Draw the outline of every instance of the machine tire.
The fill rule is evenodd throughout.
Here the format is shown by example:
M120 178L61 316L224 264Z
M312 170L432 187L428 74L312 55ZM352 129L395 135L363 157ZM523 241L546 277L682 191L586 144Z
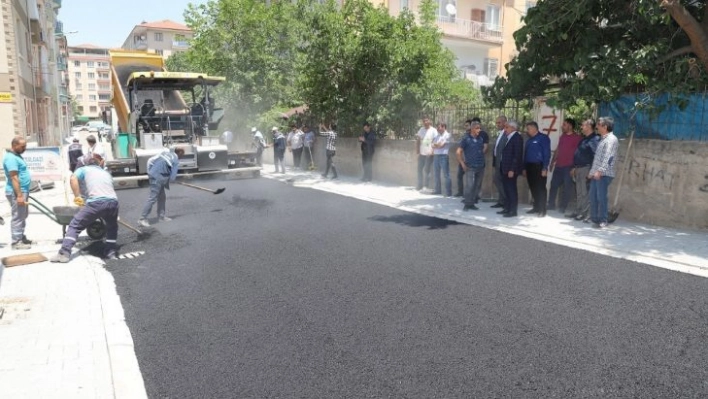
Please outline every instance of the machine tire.
M104 221L101 219L97 219L96 221L92 222L86 230L88 236L92 239L97 240L101 239L105 236L106 232L106 227Z

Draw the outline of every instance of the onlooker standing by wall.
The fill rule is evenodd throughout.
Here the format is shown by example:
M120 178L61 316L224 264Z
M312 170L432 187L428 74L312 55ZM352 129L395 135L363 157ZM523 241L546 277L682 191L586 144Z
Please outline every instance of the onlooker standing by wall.
M582 123L581 130L584 136L574 154L574 169L571 170L571 176L575 179L576 195L576 208L574 213L568 216L579 220L587 220L589 216L590 203L588 194L590 182L588 178L589 173L599 142L599 137L595 132L595 123L591 118Z
M583 138L575 133L576 122L572 119L566 118L561 127L562 131L556 151L554 152L549 170L553 173L550 187L547 210L552 210L556 209L556 202L557 192L560 186L564 186L558 204L558 211L564 213L571 198L574 188L574 184L570 175L570 171L574 165L573 157L579 143Z
M323 178L327 178L330 168L332 169L333 175L332 179L337 179L338 175L334 161L334 157L336 154L336 141L337 137L336 128L337 128L336 124L331 124L329 129L325 129L324 125L320 125L320 135L326 137L326 167L325 171L322 175Z
M434 194L438 195L442 194L441 172L445 183L445 196L452 196L452 185L450 176L449 157L449 151L451 136L447 129L447 124L440 122L437 126L437 131L432 144L434 156L434 183L435 187L433 193Z
M17 250L31 248L32 243L24 234L28 212L28 203L31 180L30 172L25 161L22 156L26 149L26 141L23 137L16 136L11 143L11 149L7 151L4 157L3 164L6 181L6 196L11 207L12 220L11 225L11 229L12 249Z
M262 134L256 127L252 127L253 139L253 145L256 149L256 164L260 167L262 167L262 154L267 145Z
M371 128L370 124L367 121L363 126L363 133L358 139L361 143L363 174L361 181L366 182L370 182L372 179L372 166L375 149L376 133Z
M510 120L506 123L505 130L507 138L506 143L501 152L500 166L506 199L504 209L498 213L506 217L514 217L518 216L518 195L517 180L523 171L523 160L524 142L518 131L518 124L515 120Z
M457 178L457 188L458 188L456 196L460 197L464 195L464 170L462 165L458 165ZM481 120L478 116L473 118L465 121L464 128L465 126L465 133L462 138L462 139L471 133L469 131L472 123L475 122L481 124ZM485 145L484 148L484 153L486 154L489 144L489 136L487 132L483 130L480 130L479 135L482 139ZM481 188L483 176L478 183ZM478 189L478 195L481 193Z
M287 141L285 135L279 131L277 127L273 127L274 139L273 148L274 146L274 154L275 172L277 173L279 169L278 167L280 164L281 173L285 173L284 158L285 153L287 145Z
M301 168L301 159L304 143L304 133L298 129L294 123L290 125L291 130L288 134L287 139L287 143L289 151L291 151L293 155L293 166L298 169Z
M431 120L427 116L422 119L423 127L418 132L416 136L416 152L418 156L418 175L417 190L430 189L430 173L433 160L432 142L437 132L435 128L431 127Z
M311 127L305 125L303 126L304 138L304 145L303 154L305 155L307 160L307 164L310 169L314 169L314 157L313 153L315 149L316 136Z
M493 181L498 193L498 202L490 207L492 208L505 208L506 196L503 183L502 175L500 171L500 166L501 154L508 140L508 136L505 131L505 127L507 122L507 119L503 114L496 119L496 126L498 130L498 136L495 142L493 157L493 165L494 169L493 176Z
M539 134L538 124L534 121L526 123L526 130L529 137L526 143L525 152L525 167L524 174L527 179L534 203L533 208L526 213L530 214L537 213L540 218L546 216L547 188L547 175L550 161L551 151L551 145L550 138L544 134Z
M481 127L479 123L475 122L471 122L469 131L462 139L457 150L457 158L458 162L465 172L465 186L464 211L480 209L475 204L477 200L480 185L477 181L481 181L485 168L485 162L484 151L485 145L483 140L480 136Z
M608 193L609 187L615 175L615 164L619 146L617 138L613 133L614 122L612 118L608 117L603 117L598 119L597 128L601 138L594 157L592 166L588 175L591 180L590 191L590 208L591 218L596 228L603 228L607 226L608 214Z

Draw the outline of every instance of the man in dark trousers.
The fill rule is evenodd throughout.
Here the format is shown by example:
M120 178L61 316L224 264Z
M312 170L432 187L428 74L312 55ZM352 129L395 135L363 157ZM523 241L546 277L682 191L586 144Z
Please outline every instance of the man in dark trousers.
M526 212L532 214L536 213L540 217L546 216L547 191L546 191L548 168L549 168L551 152L551 142L547 135L539 133L538 124L534 121L526 123L526 130L529 137L525 146L525 155L524 159L525 165L524 175L526 176L533 199L534 203L533 209Z
M95 152L91 158L87 160L87 164L76 171L71 177L70 184L74 197L75 204L81 207L80 211L76 214L69 225L59 253L49 260L53 262L66 263L70 261L71 253L80 233L92 223L99 218L103 219L106 225L106 244L104 248L104 254L106 258L115 259L116 241L117 240L119 204L113 185L113 180L111 174L103 169L104 160L101 155ZM84 184L87 196L86 201L81 197L80 184Z
M460 197L464 196L464 188L465 172L461 164L458 165L457 179L457 183L458 191L455 197ZM474 118L466 120L464 125L465 131L463 135L461 140L464 140L466 136L470 136L470 128L473 123L477 123L481 128L481 119L478 117L474 117ZM481 129L478 136L483 140L484 146L483 153L486 154L489 146L489 136L487 132ZM482 179L477 179L478 187L481 188L483 176L482 175ZM481 196L481 190L479 188L476 195ZM475 201L476 204L478 202L479 198L478 197Z
M175 181L177 176L179 165L179 156L184 155L184 149L178 147L172 153L167 147L160 153L155 155L148 160L147 165L150 188L150 195L144 207L140 218L138 224L144 227L150 227L147 217L151 212L153 205L157 202L157 211L159 220L164 221L169 221L172 219L166 216L166 195L165 190L169 188L169 183Z
M375 148L376 134L371 128L370 124L367 121L363 126L364 133L358 139L361 143L363 170L363 177L360 181L369 182L372 180L372 165Z
M78 138L74 138L72 144L68 148L68 154L70 170L73 173L76 169L77 165L77 161L83 156L83 150Z
M504 129L507 141L504 147L501 151L500 170L502 180L506 199L503 210L496 213L501 214L505 217L514 217L518 216L518 200L517 181L518 177L523 171L523 161L524 141L518 131L518 123L514 120L508 120Z

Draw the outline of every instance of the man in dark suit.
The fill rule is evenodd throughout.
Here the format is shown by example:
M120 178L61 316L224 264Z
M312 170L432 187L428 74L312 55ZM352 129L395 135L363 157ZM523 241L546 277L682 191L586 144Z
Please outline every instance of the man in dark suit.
M510 120L505 124L504 131L508 141L501 152L500 169L506 199L503 210L498 212L505 217L514 217L518 216L518 202L517 179L522 173L524 165L523 163L524 141L518 130L518 123L514 120Z

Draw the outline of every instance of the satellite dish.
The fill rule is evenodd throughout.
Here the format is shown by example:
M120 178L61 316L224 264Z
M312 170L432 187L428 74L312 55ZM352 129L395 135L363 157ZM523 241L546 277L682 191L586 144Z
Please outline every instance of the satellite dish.
M448 3L445 8L447 13L452 16L456 15L457 10L456 9L455 5L451 3Z
M230 131L226 131L221 135L221 139L224 144L230 144L233 140L233 133Z

